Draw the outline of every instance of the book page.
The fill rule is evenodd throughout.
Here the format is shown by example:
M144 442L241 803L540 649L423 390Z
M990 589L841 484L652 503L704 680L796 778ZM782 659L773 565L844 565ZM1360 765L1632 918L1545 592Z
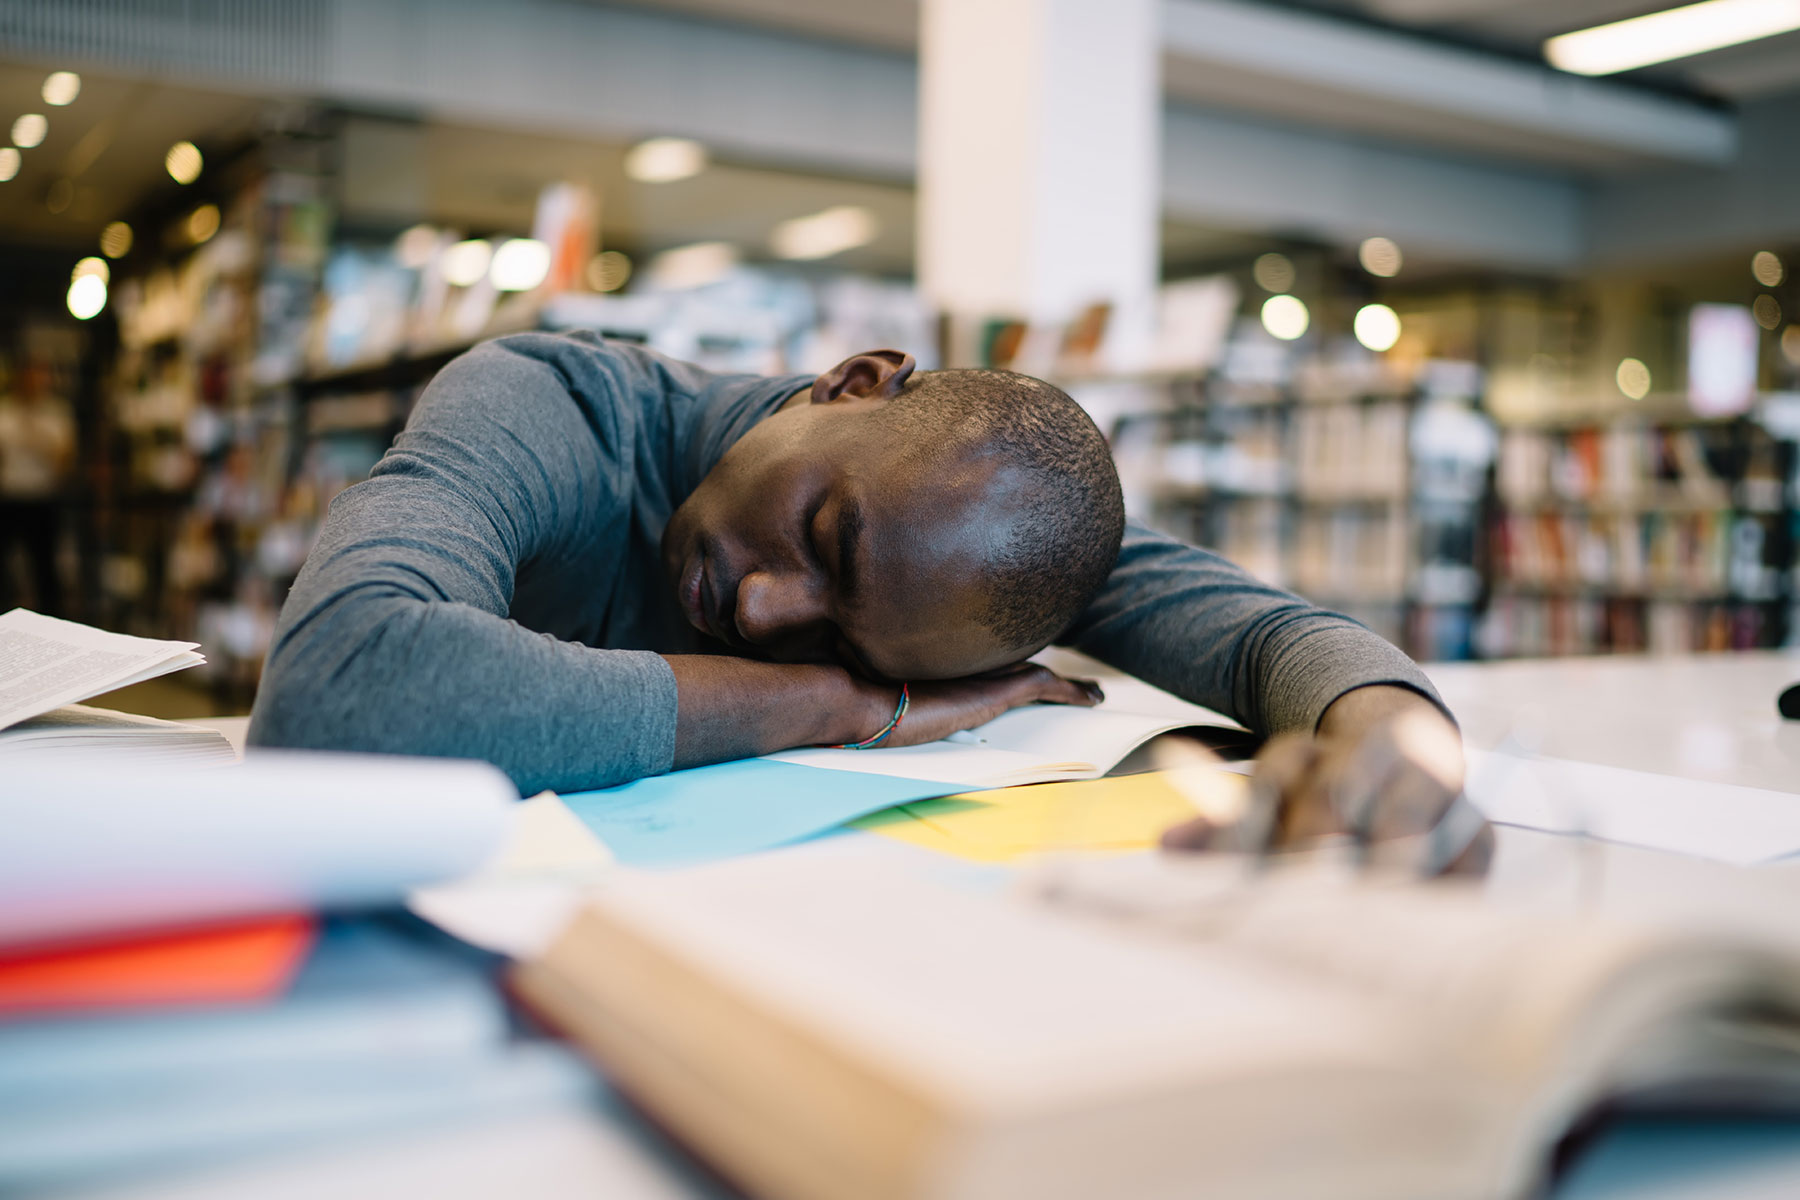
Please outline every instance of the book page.
M783 752L766 757L794 764L979 787L1007 786L1036 782L1094 778L1103 775L1139 745L1156 735L1194 723L1177 715L1136 713L1113 707L1111 700L1095 709L1042 703L1015 709L971 731L925 745L860 751L814 748Z
M110 633L16 608L0 617L0 729L41 713L133 683L206 661L195 652L196 643L154 640Z

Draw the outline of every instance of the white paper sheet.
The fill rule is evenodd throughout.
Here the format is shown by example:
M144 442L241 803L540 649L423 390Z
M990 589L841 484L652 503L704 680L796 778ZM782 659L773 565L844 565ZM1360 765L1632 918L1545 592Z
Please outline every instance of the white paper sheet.
M0 729L58 707L204 662L196 643L164 641L115 634L21 609L14 609L0 616Z
M1554 758L1515 756L1469 749L1469 797L1493 822L1556 833L1578 834L1741 865L1764 862L1800 852L1800 794L1679 777Z
M501 851L514 818L516 791L505 775L486 763L374 756L266 752L239 765L207 768L9 767L0 784L0 945L110 933L231 916L399 901L409 888L474 872Z

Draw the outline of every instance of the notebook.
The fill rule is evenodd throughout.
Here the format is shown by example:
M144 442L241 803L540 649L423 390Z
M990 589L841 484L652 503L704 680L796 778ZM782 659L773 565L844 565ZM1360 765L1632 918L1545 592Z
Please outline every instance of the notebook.
M913 848L871 838L809 845L671 874L627 873L593 898L545 954L515 970L516 990L546 1019L589 1048L623 1089L712 1165L751 1194L801 1200L979 1200L1216 1195L1274 1200L1483 1200L1531 1194L1558 1139L1597 1105L1793 1105L1800 1091L1800 951L1776 921L1752 928L1692 920L1647 921L1495 908L1457 885L1383 884L1322 867L1254 876L1221 855L1177 863L1155 854L1086 861L1021 891L996 885L991 875L929 867Z
M809 748L670 773L613 788L563 795L564 802L623 864L651 867L681 866L757 851L811 837L876 811L933 797L1047 781L1093 779L1105 774L1135 749L1160 734L1195 725L1231 726L1230 720L1132 679L1107 680L1108 699L1095 709L1041 704L1015 709L970 732L921 746L861 751Z

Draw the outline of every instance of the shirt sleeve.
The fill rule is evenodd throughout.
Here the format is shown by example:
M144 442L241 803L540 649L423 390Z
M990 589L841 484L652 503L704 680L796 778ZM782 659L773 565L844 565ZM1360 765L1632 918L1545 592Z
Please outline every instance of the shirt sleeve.
M1128 523L1118 563L1099 596L1059 641L1192 701L1227 714L1258 733L1314 730L1326 709L1345 692L1367 685L1388 684L1415 690L1450 715L1426 676L1408 656L1361 624L1261 582L1218 555Z
M423 395L413 420L369 478L334 499L320 537L284 606L253 712L249 740L256 745L476 758L500 765L524 792L606 786L670 769L676 716L676 683L666 660L653 652L597 649L533 632L508 618L518 568L588 533L587 521L604 519L621 471L619 444L630 439L617 404L575 402L572 384L552 356L533 355L528 340L485 343L444 368Z

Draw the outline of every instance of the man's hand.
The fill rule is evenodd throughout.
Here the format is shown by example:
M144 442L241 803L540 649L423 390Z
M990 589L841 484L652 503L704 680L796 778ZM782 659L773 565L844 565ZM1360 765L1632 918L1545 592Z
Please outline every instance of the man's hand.
M1039 665L1027 663L980 676L953 680L909 684L910 704L900 727L880 744L885 747L911 746L936 741L955 732L977 727L1017 707L1039 702L1091 707L1104 699L1098 683L1064 678ZM888 705L887 711L865 736L870 736L891 716L898 689L870 684Z
M899 697L899 685L872 682L837 666L818 664L778 664L728 656L668 656L677 684L676 769L805 746L853 743L875 735L892 717ZM1103 699L1097 684L1065 679L1035 664L1022 664L981 676L910 684L910 705L900 728L881 743L883 747L923 744L984 723L1018 706L1040 702L1091 706Z
M1367 837L1379 857L1382 844L1429 834L1463 789L1464 767L1459 734L1438 708L1410 689L1373 685L1344 694L1326 712L1314 737L1286 733L1271 739L1258 756L1252 785L1257 794L1251 813L1269 814L1273 848L1295 848L1329 835L1351 832ZM1223 831L1202 818L1167 831L1163 845L1173 849L1199 849L1218 842ZM1492 830L1487 828L1446 868L1448 874L1478 874L1485 871L1492 849Z

